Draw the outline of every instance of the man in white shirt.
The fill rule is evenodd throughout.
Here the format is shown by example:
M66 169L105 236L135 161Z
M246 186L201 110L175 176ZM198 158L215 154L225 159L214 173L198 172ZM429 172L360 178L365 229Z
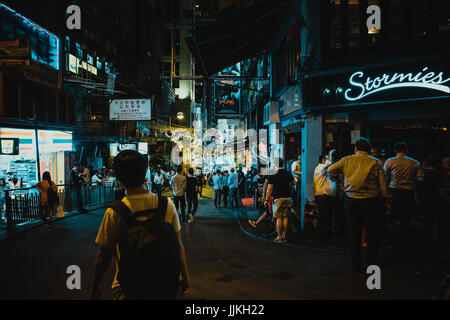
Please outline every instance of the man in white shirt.
M172 188L173 192L175 205L178 213L179 212L180 214L179 210L181 206L181 217L183 222L187 221L187 218L185 214L186 208L185 194L186 190L186 186L187 178L182 174L184 169L180 166L177 171L177 174L171 178L170 184Z
M319 155L319 165L315 168L314 175L313 191L317 205L318 205L319 215L318 231L316 234L316 241L329 244L331 242L332 222L332 216L335 204L336 188L335 184L328 175L327 171L331 163L324 155Z
M96 299L101 298L100 285L103 277L107 271L113 257L114 250L117 250L116 271L112 286L113 294L115 300L124 300L127 298L121 286L118 278L120 259L120 255L118 243L128 231L126 225L123 223L122 218L114 209L109 208L106 212L101 226L97 235L96 242L100 247L95 263L93 280L89 295L91 299ZM120 153L115 160L114 167L117 178L125 187L127 196L121 200L133 214L158 207L158 196L148 192L144 186L145 181L146 159L134 150L127 150ZM172 201L169 198L164 221L173 226L180 248L179 252L181 265L180 285L183 290L183 294L188 294L190 286L190 277L188 269L184 247L181 239L180 230L181 229L177 214ZM144 232L138 240L143 246L151 240Z
M162 191L162 187L164 183L164 176L162 175L160 170L159 169L155 177L154 178L154 182L155 190L158 195L161 195Z
M385 162L384 167L387 176L390 181L390 189L394 197L394 202L400 223L401 243L404 243L408 237L408 222L410 214L414 211L416 200L416 182L419 182L423 180L423 173L419 162L407 156L408 147L406 143L400 142L393 147L397 157L390 158Z

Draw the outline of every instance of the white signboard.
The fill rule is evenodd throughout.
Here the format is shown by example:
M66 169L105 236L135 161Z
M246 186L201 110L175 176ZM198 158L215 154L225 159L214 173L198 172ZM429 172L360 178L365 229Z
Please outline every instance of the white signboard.
M141 99L139 100L113 100L110 104L110 121L142 121L151 120L151 99Z

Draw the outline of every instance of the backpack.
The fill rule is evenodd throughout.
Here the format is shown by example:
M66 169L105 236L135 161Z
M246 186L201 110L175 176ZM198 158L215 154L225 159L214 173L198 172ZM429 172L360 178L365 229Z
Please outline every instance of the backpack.
M134 300L168 300L175 299L179 289L179 278L181 270L180 249L177 237L172 225L164 221L168 203L167 197L158 196L158 208L134 213L121 201L113 203L110 207L120 215L128 230L128 236L119 240L117 253L119 267L118 280L127 299ZM141 248L137 247L136 235L145 228L145 234L150 236L153 240ZM138 217L146 217L147 221L139 221Z
M50 186L48 190L47 189L48 204L49 206L53 206L59 203L59 199L57 193L52 189L52 185L50 182Z

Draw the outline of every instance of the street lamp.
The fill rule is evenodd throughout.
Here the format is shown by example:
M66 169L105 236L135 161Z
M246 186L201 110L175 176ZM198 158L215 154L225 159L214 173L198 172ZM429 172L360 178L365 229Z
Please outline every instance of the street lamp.
M182 120L184 119L184 113L182 112L178 112L177 117L177 119L181 121ZM172 117L172 116L169 116L169 128L171 131Z

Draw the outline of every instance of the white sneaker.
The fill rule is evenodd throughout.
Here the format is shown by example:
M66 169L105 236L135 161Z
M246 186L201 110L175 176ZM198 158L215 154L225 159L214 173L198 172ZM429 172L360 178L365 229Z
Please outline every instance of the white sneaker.
M189 223L193 223L194 222L194 218L192 214L189 214Z

